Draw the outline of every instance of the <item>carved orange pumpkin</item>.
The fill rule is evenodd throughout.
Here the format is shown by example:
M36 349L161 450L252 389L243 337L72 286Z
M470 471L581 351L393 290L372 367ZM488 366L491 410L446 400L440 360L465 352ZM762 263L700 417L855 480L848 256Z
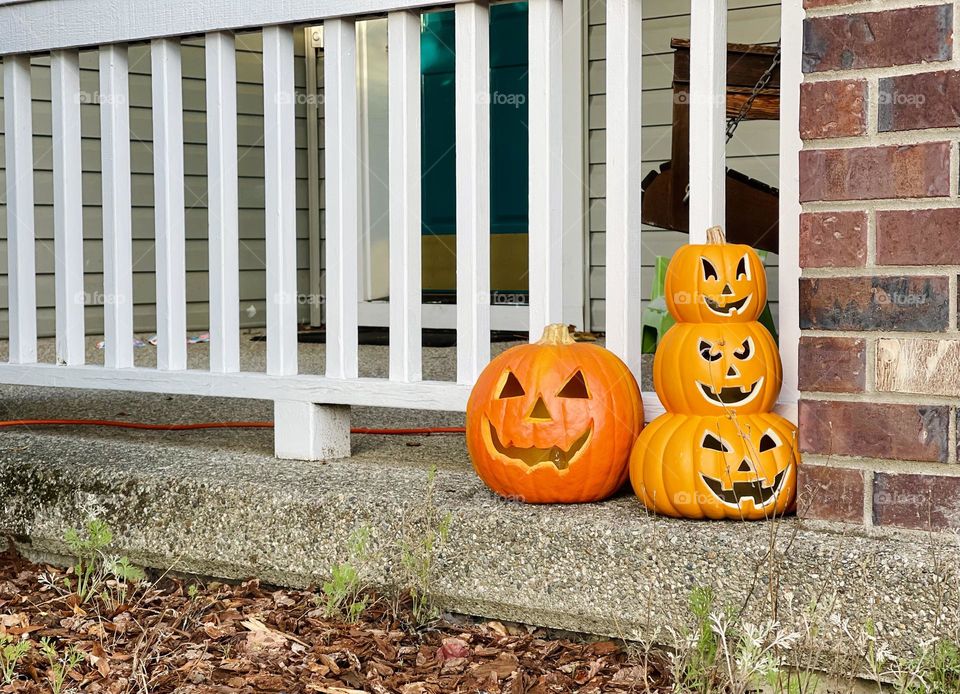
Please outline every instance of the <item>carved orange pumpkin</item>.
M631 448L643 425L643 412L638 385L626 365L612 353L597 345L574 342L565 325L549 325L538 343L513 347L491 361L481 374L472 391L467 408L467 445L473 465L481 479L497 494L533 503L571 503L595 501L609 496L625 482Z
M767 290L765 270L759 257L748 245L726 244L721 227L713 227L708 232L708 243L704 245L692 244L682 246L674 255L668 267L665 282L665 296L668 310L678 321L715 323L755 321L760 317L766 302Z
M654 386L667 411L694 414L720 414L731 411L746 414L768 411L775 405L782 383L782 371L777 347L770 333L758 322L742 323L677 323L666 332L656 352L654 363Z
M644 429L634 446L630 463L630 478L636 494L649 509L672 517L757 520L782 515L795 506L797 467L800 462L796 438L796 429L790 422L772 413L731 416L703 416L668 413L657 418Z

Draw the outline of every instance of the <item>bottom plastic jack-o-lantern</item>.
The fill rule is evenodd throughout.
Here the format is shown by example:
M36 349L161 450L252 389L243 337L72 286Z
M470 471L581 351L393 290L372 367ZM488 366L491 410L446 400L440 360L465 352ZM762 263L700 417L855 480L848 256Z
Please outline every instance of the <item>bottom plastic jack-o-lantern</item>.
M578 503L605 499L625 483L630 450L643 425L643 412L639 389L631 371L614 354L595 344L575 342L565 325L549 325L538 343L515 346L492 360L478 378L467 405L466 442L474 468L482 480L497 494L532 503Z
M663 515L686 518L760 520L782 515L795 509L797 467L800 461L794 425L774 413L739 415L702 416L667 413L657 418L646 427L634 446L630 463L630 478L636 494L648 508Z

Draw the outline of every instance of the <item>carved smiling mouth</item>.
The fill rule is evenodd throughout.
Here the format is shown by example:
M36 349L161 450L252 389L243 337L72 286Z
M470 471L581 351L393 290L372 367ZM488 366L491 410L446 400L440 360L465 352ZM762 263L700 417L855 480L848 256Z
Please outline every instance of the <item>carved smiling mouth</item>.
M752 293L742 299L728 303L722 306L707 296L703 297L705 305L715 314L723 316L729 316L735 313L742 314L744 310L749 304L752 298Z
M491 439L494 447L500 454L506 457L532 467L544 462L550 462L559 470L566 470L584 446L590 437L592 430L592 424L566 451L556 446L548 448L507 446L502 443L492 422L488 421Z
M711 404L722 405L744 405L750 402L760 391L764 378L762 377L750 386L744 386L724 387L718 392L711 386L698 381L697 384L702 394Z
M733 489L725 489L721 481L701 473L701 477L715 496L724 503L731 506L738 507L746 500L752 500L755 507L760 508L766 507L775 501L783 485L790 467L789 466L777 474L771 486L763 486L760 480L745 482L733 482Z

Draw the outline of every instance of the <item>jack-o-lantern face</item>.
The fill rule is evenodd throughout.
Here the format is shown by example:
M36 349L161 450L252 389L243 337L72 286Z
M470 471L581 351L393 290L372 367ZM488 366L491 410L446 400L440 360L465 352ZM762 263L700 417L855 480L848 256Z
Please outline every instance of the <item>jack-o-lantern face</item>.
M512 347L492 361L482 373L472 391L467 410L467 446L477 474L496 493L534 503L586 502L606 498L624 483L630 449L643 424L642 406L636 381L625 365L612 353L596 345L574 342L564 326L548 326L540 343Z
M782 381L782 370L776 344L769 332L758 322L721 324L699 323L676 323L663 337L655 355L654 366L654 380L655 388L667 411L700 414L716 414L733 411L746 414L768 411L776 404Z
M800 461L796 438L796 428L788 421L772 413L734 416L699 416L668 413L654 420L640 435L631 456L630 475L634 490L647 507L659 513L675 517L755 520L774 517L792 510L795 506L797 466Z
M712 228L709 233L707 245L683 245L674 255L668 267L665 282L665 297L669 312L679 321L719 323L756 321L760 316L766 303L767 290L765 270L759 256L747 245L724 243L720 228Z

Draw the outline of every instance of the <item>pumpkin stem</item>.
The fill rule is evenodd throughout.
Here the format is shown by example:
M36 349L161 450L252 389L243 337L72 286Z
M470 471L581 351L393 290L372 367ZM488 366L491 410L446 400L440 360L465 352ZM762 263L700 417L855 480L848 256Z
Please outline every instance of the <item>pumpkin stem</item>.
M575 341L567 325L560 323L547 325L544 329L541 339L538 342L538 344L549 345L558 345L573 344Z
M726 244L725 233L722 227L718 225L707 228L706 235L708 245L709 244Z

